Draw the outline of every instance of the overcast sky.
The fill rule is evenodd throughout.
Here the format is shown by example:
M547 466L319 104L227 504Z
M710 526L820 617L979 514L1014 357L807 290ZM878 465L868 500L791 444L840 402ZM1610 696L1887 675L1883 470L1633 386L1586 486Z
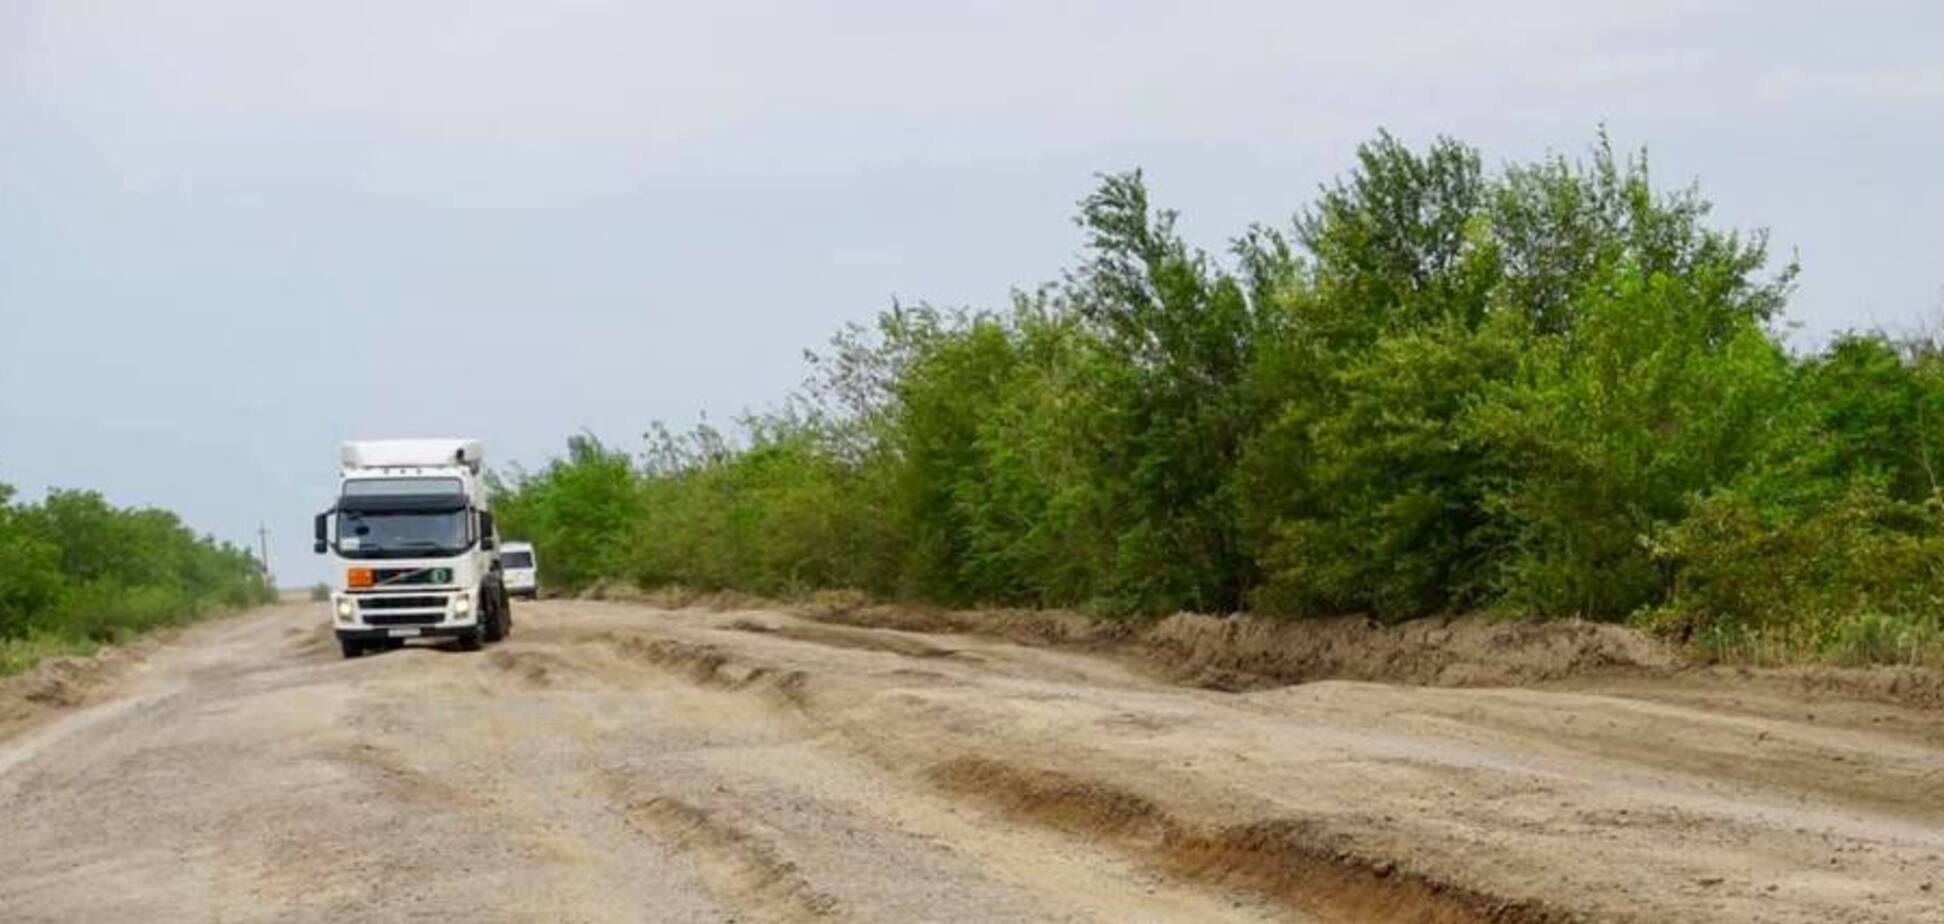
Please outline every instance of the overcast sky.
M1016 2L122 2L0 0L0 479L35 497L50 486L101 488L116 503L169 506L201 529L240 542L268 523L273 564L286 584L322 576L307 544L308 518L332 493L337 442L344 437L461 434L484 437L491 460L537 464L583 427L631 449L651 419L683 424L770 403L799 381L801 350L898 299L990 307L1072 263L1080 238L1069 217L1096 173L1140 166L1195 242L1213 248L1252 221L1286 222L1379 126L1417 143L1444 132L1481 147L1489 163L1583 150L1603 122L1623 147L1647 146L1662 182L1699 182L1725 225L1771 228L1779 252L1799 251L1805 270L1791 312L1803 344L1841 328L1912 325L1944 304L1944 7L1934 3L1692 3L1580 3Z

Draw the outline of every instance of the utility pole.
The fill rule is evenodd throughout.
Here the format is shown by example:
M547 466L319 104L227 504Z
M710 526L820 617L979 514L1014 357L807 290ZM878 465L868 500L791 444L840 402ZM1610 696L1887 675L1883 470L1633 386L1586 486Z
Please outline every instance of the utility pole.
M257 532L260 540L260 560L263 571L267 578L270 573L267 539L268 532L266 525L260 522L259 528Z

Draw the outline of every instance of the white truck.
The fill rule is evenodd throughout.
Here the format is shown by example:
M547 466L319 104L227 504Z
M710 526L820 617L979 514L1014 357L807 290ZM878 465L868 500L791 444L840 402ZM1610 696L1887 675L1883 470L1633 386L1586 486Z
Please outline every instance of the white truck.
M484 452L476 439L412 439L345 442L342 447L338 496L331 508L315 516L314 551L330 555L334 573L330 603L332 624L345 657L355 657L370 650L396 648L413 639L453 640L464 650L476 650L509 634L513 615L500 568L495 528L480 470Z

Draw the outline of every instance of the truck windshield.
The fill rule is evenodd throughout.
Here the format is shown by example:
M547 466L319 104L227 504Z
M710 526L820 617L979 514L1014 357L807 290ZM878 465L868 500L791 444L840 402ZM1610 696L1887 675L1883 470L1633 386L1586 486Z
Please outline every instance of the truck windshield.
M447 556L460 553L469 546L466 510L432 512L375 512L341 511L338 515L337 531L339 552L347 557L386 558Z

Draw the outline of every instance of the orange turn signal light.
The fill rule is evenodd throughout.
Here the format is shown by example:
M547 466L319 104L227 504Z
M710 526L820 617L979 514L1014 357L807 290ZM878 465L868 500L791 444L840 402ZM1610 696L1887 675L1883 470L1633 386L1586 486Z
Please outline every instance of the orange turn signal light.
M373 586L374 582L373 570L369 568L353 568L347 570L347 588L367 588Z

